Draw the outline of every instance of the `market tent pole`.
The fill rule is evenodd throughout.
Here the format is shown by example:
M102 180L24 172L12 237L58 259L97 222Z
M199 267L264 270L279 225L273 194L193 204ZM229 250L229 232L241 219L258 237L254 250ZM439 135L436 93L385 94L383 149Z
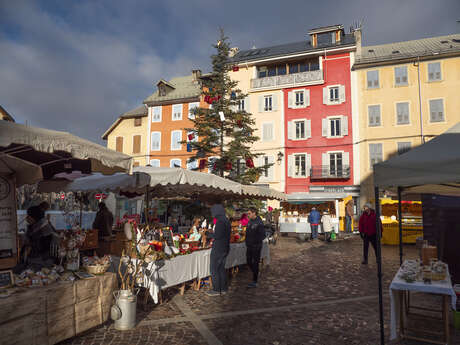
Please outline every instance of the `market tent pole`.
M400 261L400 265L402 265L403 255L403 251L402 232L402 203L401 205L402 199L402 190L403 188L399 186L397 189L398 197L398 212L399 232L399 251Z
M383 303L382 280L382 273L381 250L381 236L380 207L379 192L379 188L377 185L375 188L375 200L376 222L376 227L377 231L376 235L376 250L378 273L379 299L380 328L381 345L384 345L385 341L384 338L384 326Z

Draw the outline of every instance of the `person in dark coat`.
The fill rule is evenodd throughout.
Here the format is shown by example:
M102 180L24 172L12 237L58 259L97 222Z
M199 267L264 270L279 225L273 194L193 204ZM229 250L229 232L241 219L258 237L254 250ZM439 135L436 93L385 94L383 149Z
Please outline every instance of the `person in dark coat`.
M363 240L363 259L362 264L368 264L368 253L369 243L371 243L377 257L376 248L377 245L376 240L377 231L376 222L376 212L372 208L372 207L368 202L364 206L364 210L359 220L359 229L360 235Z
M318 237L318 228L321 220L321 216L320 212L316 210L316 207L313 207L308 217L308 222L310 223L311 231L311 239L314 240Z
M226 293L228 289L227 280L227 276L225 268L226 259L230 249L231 224L226 216L224 207L220 204L216 204L211 207L211 214L216 220L214 231L207 233L207 238L212 238L213 242L210 260L210 267L213 289L207 292L207 295L212 296L217 296Z
M103 238L103 237L112 235L113 217L112 213L110 211L107 207L103 201L99 205L99 209L97 213L94 221L92 225L93 229L97 229L99 238Z
M260 259L263 242L265 235L265 231L264 224L260 217L258 216L256 208L250 208L248 212L249 222L246 229L246 236L245 241L247 249L247 263L253 274L253 281L247 285L249 288L253 288L257 287L259 268Z

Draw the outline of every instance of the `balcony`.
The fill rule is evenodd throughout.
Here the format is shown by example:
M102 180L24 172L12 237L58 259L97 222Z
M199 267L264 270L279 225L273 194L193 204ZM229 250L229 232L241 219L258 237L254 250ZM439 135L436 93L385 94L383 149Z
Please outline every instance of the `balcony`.
M310 170L310 177L312 180L317 179L322 179L320 180L329 179L350 179L350 166L343 166L335 168L328 166L313 166Z
M290 74L259 78L251 79L251 88L254 89L271 88L284 87L295 86L301 84L306 84L323 81L323 70L313 70L315 71L310 71Z

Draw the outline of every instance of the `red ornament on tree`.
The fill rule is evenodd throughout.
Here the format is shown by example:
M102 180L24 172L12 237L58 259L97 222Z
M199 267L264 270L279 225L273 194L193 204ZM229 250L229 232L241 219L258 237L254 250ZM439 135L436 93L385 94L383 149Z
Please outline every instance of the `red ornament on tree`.
M246 161L246 166L249 168L254 168L254 163L252 159L253 158L247 158Z
M239 66L233 66L232 68L233 72L235 72L239 71Z
M212 100L213 98L211 96L207 95L205 95L204 100L206 103L211 104L212 104L213 100Z
M199 169L201 170L205 169L206 165L206 161L205 159L201 159L199 162Z
M237 120L237 124L239 128L242 128L243 127L242 120Z
M188 133L188 140L191 141L195 138L195 134L194 133L190 133L189 135Z
M232 168L232 163L230 162L226 162L225 166L225 170L230 171Z

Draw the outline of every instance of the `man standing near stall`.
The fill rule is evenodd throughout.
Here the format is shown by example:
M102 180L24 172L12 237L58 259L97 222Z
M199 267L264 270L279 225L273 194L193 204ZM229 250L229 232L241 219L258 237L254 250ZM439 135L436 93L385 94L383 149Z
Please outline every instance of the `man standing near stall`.
M216 220L214 231L206 233L207 238L213 239L210 261L210 269L213 289L207 292L207 295L212 296L218 296L226 293L228 289L227 282L227 276L225 268L226 259L230 249L231 224L226 216L224 207L220 204L216 204L211 207L211 214Z
M321 214L316 209L316 207L312 207L311 211L308 217L308 222L310 223L311 231L311 238L312 240L316 240L318 236L318 230L319 224L321 220Z
M260 217L258 216L256 208L250 208L248 212L249 222L246 229L246 237L245 241L247 249L247 263L251 270L253 274L253 281L248 284L248 288L256 288L257 286L259 270L259 265L262 247L265 236L265 230L264 225Z

